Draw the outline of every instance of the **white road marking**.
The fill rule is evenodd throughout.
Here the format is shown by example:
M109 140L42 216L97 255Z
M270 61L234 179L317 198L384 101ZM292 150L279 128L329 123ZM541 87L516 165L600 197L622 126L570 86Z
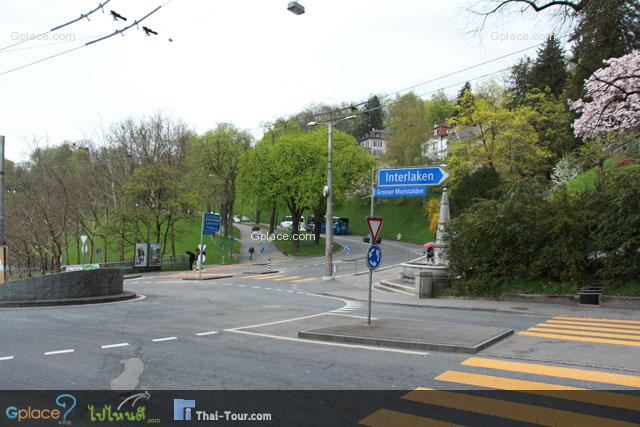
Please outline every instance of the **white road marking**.
M283 292L283 289L276 289L276 291Z
M74 349L66 349L64 350L53 351L45 352L44 354L45 356L52 355L56 355L60 354L71 353L75 351Z
M102 345L101 348L104 349L116 348L129 346L129 343L118 343L116 344Z
M260 289L260 287L256 286L252 286L253 289Z
M355 318L360 319L366 319L369 317L365 316L362 316L345 314L341 313L334 312L325 313L328 315L343 317ZM373 317L370 319L374 320L378 320L378 318Z
M288 290L285 292L290 293L294 293L294 291Z
M222 284L225 286L233 286L233 284L227 283Z
M178 338L174 336L170 337L166 337L162 338L152 339L152 342L161 342L175 340Z
M237 286L242 287L247 287L247 285L240 284Z
M392 352L424 356L429 355L429 353L425 352L377 347L373 347L353 344L333 343L329 342L308 340L297 338L272 335L239 330L237 329L224 329L228 332L249 335L267 338L296 342L300 342L312 344L333 346L340 347L363 349L374 351L379 351Z
M0 357L0 361L4 361L11 360L15 357L13 356L6 356L4 357Z
M194 334L197 336L204 336L218 334L218 331L207 331L209 332L204 332Z
M271 290L273 289L269 287L265 287L266 290Z
M225 331L232 331L244 329L255 328L261 327L290 322L294 321L307 319L322 316L327 313L319 313L317 314L294 318L271 322L261 324L257 324L246 326L230 329L225 329Z

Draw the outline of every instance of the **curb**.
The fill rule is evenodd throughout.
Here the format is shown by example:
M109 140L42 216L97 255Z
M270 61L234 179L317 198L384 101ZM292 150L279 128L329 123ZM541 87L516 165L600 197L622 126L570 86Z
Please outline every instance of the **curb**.
M63 306L70 305L78 305L102 303L107 303L135 299L137 296L134 292L125 291L121 294L97 297L75 298L52 300L41 300L5 301L0 304L0 308L29 307Z
M140 274L135 275L135 274L133 275L128 275L123 277L123 280L126 280L140 278L144 276Z
M280 272L277 270L271 270L271 271L253 272L244 272L241 274L250 274L254 275L257 274L264 275L278 273Z
M201 277L202 278L194 277L193 278L189 277L185 278L184 276L182 279L184 281L198 281L215 280L219 279L230 278L234 276L232 275L219 275L221 276L217 276Z

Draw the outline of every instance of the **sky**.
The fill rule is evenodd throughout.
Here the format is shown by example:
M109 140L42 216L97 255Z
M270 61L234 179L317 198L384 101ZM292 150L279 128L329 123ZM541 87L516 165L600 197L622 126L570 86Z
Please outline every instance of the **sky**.
M106 0L0 0L0 135L6 136L6 158L23 161L33 147L97 137L100 130L119 120L162 112L181 120L196 132L204 132L220 122L231 122L259 137L264 123L295 113L312 104L365 101L371 94L393 94L406 88L540 43L557 28L539 14L514 14L490 19L484 29L478 33L479 21L468 12L468 0L300 0L307 12L298 16L286 11L288 0L135 0L111 0L100 12L39 39L6 48L22 39L31 38L92 10ZM414 88L414 92L425 97L442 87L453 96L462 82L509 67L525 54L535 55L535 49ZM112 38L10 73L3 72L76 47L128 25L162 4L161 8L140 25ZM110 9L129 19L125 22L112 20ZM144 36L142 24L158 32L158 36Z

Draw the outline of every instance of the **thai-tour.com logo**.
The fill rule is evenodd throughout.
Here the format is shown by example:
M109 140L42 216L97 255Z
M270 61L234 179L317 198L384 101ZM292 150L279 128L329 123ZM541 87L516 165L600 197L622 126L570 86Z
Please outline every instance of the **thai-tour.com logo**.
M72 395L67 393L58 395L50 407L34 407L30 405L24 406L8 406L5 411L6 418L19 422L25 422L25 425L30 425L34 422L41 421L53 421L63 425L72 425L68 418L70 413L73 411L77 404L77 399Z
M200 410L196 410L196 401L188 399L174 399L174 403L173 407L174 413L174 421L209 421L213 422L218 421L246 421L271 421L272 417L271 413L256 413L238 412L226 410L218 410L212 411Z

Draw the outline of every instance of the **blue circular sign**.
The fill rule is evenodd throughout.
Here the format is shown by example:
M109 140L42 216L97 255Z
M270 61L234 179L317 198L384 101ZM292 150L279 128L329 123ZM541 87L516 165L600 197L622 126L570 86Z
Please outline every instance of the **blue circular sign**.
M377 245L373 245L369 247L367 255L367 260L368 266L370 270L374 270L378 268L380 264L382 259L382 255L381 248Z

